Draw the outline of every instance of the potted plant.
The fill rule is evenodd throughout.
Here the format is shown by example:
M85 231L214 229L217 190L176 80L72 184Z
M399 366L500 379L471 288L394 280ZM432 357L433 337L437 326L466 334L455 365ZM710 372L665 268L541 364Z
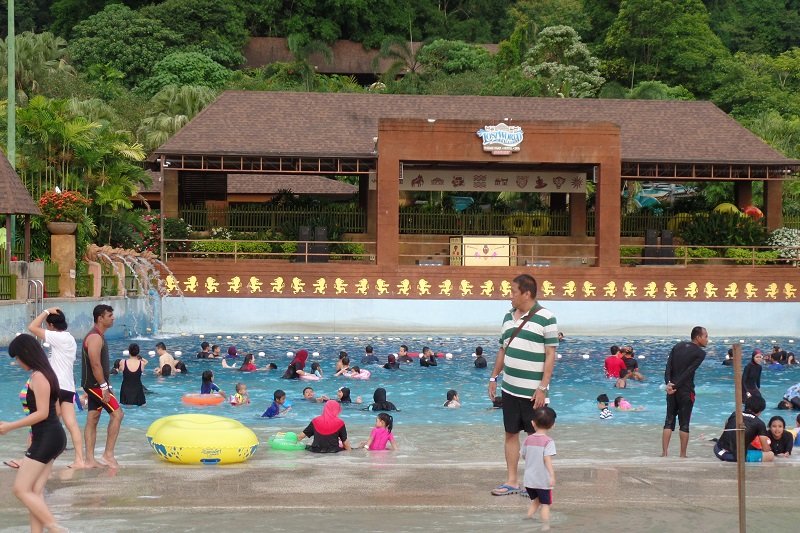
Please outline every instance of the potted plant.
M55 191L45 192L39 200L38 204L51 234L66 235L75 233L78 223L84 219L86 209L92 201L76 191Z

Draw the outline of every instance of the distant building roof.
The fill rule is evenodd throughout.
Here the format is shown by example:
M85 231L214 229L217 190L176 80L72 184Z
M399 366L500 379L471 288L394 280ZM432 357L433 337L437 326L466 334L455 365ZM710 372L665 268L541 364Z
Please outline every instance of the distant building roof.
M333 55L331 63L327 62L321 54L312 54L309 59L310 64L316 67L316 71L323 74L348 74L359 75L381 73L386 72L393 63L392 59L380 59L376 70L373 66L373 62L379 51L374 49L365 49L361 43L344 40L338 40L330 47ZM295 60L288 47L286 38L276 37L253 37L246 45L244 50L245 66L249 68L261 67L276 62L291 62ZM493 54L497 52L498 44L479 44ZM416 42L408 44L414 53L421 47L423 43Z
M358 187L354 185L333 179L315 175L287 175L265 174L228 174L228 194L276 194L283 190L290 190L295 194L351 196L358 192Z
M370 94L226 91L169 140L156 150L157 154L279 155L357 157L373 157L379 118L425 118L474 120L476 128L508 119L516 122L535 121L609 122L621 126L622 161L765 164L790 164L798 162L787 159L710 102L698 101L580 99L460 96L426 96Z
M354 196L358 191L358 187L351 184L322 176L301 174L293 175L265 174L237 174L229 173L227 177L227 194L272 195L284 190L290 190L295 194L335 196ZM140 188L140 193L159 193L161 189L160 173L148 171L152 181L152 186Z
M0 154L0 215L12 215L21 214L40 215L41 211L12 166L4 154Z

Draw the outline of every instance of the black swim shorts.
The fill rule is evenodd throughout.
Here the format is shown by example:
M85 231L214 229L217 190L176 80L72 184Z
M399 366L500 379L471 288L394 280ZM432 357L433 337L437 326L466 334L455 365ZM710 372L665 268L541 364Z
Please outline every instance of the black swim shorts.
M66 435L61 423L57 421L53 422L36 424L29 449L25 453L26 457L41 463L46 464L58 457L66 448Z
M75 391L71 391L60 389L58 395L58 400L60 404L67 403L73 403L75 398Z
M664 429L675 430L675 418L677 417L679 430L688 434L695 396L694 392L677 390L674 394L666 396L667 409L664 426Z
M502 407L505 432L515 434L524 431L529 434L535 433L532 423L534 409L533 408L533 401L529 398L524 398L511 395L504 391L502 393Z
M526 490L531 500L539 499L540 504L547 505L552 505L552 489L544 489L530 488L526 487Z

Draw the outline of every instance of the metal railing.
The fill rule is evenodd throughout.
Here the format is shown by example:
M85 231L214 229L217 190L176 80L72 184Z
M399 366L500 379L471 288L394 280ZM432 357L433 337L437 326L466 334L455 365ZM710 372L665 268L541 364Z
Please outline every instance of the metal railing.
M27 300L33 300L34 305L33 318L39 315L43 311L44 307L43 301L44 295L44 285L42 281L37 279L28 279L28 287Z
M570 243L520 243L511 241L507 244L496 243L469 254L461 243L449 244L441 241L400 241L400 249L410 248L414 251L399 254L400 264L414 264L420 266L519 266L538 267L561 266L594 266L597 261L595 243L580 244Z
M292 210L267 206L242 208L231 207L227 208L183 207L179 210L180 217L196 231L207 231L213 228L220 227L243 232L280 231L285 227L293 228L301 226L315 226L339 227L343 233L362 233L366 231L366 213L358 207L319 209L302 209Z
M800 266L800 247L740 246L698 246L676 245L649 245L647 246L621 246L620 261L621 265L694 265L718 266L773 267L780 268Z
M375 263L376 241L313 241L255 240L177 239L165 239L165 259L176 258L231 258L235 261L254 259L270 259L309 263L333 261L355 261ZM174 248L184 248L179 250Z

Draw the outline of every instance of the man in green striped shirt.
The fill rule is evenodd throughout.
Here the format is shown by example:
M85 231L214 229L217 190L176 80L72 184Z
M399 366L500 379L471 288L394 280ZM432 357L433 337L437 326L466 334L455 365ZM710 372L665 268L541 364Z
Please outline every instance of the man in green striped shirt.
M505 455L508 473L506 482L491 490L494 495L514 494L520 492L518 477L518 465L520 454L519 433L524 430L528 435L534 432L532 421L534 409L545 406L558 346L558 328L555 316L536 302L537 282L531 275L523 274L513 279L511 286L512 309L504 316L499 349L488 387L489 397L494 403L498 377L502 373L502 398L505 435Z

